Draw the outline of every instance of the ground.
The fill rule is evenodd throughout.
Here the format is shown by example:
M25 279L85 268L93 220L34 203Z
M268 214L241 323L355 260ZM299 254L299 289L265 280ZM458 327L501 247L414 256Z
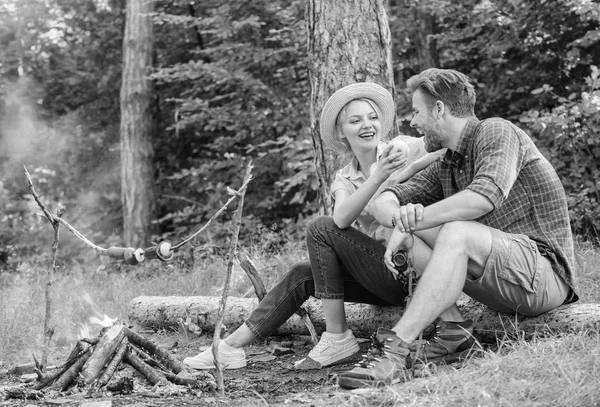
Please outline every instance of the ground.
M153 389L140 377L134 377L134 392L128 395L99 394L94 398L87 398L79 391L62 394L54 394L42 400L11 400L0 401L0 405L22 406L45 405L78 406L98 407L113 406L184 406L257 405L314 406L343 404L349 392L336 386L332 377L337 373L350 369L356 361L360 359L360 353L335 366L319 370L296 371L293 362L304 357L313 346L308 337L294 336L292 337L274 337L268 341L256 344L247 348L248 367L236 370L225 370L224 375L225 395L216 392L209 381L203 390L192 390L179 386L170 386L166 389ZM165 349L169 349L179 361L188 356L192 356L212 342L212 337L202 336L194 338L184 337L180 334L157 334L145 333L144 335ZM19 377L13 376L0 377L0 391L8 386L22 385ZM366 350L370 342L365 340L361 345L362 350ZM273 352L276 348L281 352L289 353L275 356ZM130 371L126 375L137 376L136 372Z

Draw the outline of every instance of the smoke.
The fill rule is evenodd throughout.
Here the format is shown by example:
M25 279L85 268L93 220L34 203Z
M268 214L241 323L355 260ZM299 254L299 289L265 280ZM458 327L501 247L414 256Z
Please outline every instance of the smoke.
M31 245L40 248L45 242L36 241L37 237L26 236L18 231L31 228L24 227L39 209L34 207L27 216L23 210L24 204L16 202L26 200L27 188L24 167L30 172L37 194L52 212L60 205L66 207L65 219L86 236L96 233L98 239L104 238L118 220L111 220L111 226L102 221L112 209L120 205L118 150L104 144L108 133L103 129L92 132L82 119L87 117L79 111L72 111L48 121L43 118L51 114L44 107L35 82L22 76L18 81L0 88L2 98L0 102L0 169L4 183L0 187L0 204L6 209L12 202L14 214L10 226L0 219L0 247L5 244ZM61 241L68 243L73 242L73 249L79 246L68 233L61 235ZM27 242L12 242L18 235ZM34 227L45 227L43 222ZM17 218L24 222L19 225ZM2 235L11 237L2 239Z
M29 82L25 77L21 77L18 82L7 86L0 112L0 158L4 161L19 161L25 156L30 155L33 150L34 141L39 133L43 132L43 127L38 119L37 107L27 95L29 87Z

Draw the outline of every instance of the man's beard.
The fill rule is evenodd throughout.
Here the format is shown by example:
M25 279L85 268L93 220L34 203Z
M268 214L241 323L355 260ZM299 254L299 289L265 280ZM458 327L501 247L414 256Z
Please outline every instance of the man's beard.
M442 130L438 123L434 123L431 127L424 132L424 147L427 152L433 152L439 150L443 148L442 143L443 136Z

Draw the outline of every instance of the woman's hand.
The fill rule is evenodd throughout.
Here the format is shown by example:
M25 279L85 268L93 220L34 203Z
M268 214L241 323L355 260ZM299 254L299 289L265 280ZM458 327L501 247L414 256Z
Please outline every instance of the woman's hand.
M399 272L397 271L393 262L393 255L399 251L404 251L412 248L414 241L413 235L409 233L401 232L398 228L394 227L390 236L384 256L384 261L387 268L391 271L393 275L397 278L399 277Z
M408 150L401 145L396 143L389 143L385 148L380 158L378 167L376 174L381 177L382 181L386 180L392 173L400 169L406 165L408 157Z

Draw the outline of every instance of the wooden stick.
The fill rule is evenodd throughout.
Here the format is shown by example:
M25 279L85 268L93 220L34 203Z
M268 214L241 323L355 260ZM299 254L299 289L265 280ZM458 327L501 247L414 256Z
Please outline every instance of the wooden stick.
M223 368L220 364L218 350L220 340L221 328L224 316L228 293L229 293L232 270L237 250L237 244L242 216L244 199L246 191L246 187L251 179L252 161L250 160L246 167L243 184L239 191L239 199L237 208L233 218L234 224L234 230L232 234L232 239L230 247L226 277L221 300L219 306L219 316L214 329L212 349L216 368L216 373L217 387L224 396L224 389Z
M57 269L56 260L59 242L59 225L56 219L61 217L65 211L60 207L57 211L57 217L53 216L39 197L33 185L30 174L24 165L24 168L28 184L28 188L33 196L36 202L43 212L45 216L51 224L54 230L54 240L51 249L51 260L49 269L46 272L45 299L44 337L42 352L42 358L40 367L42 372L47 363L48 352L51 340L54 333L54 327L50 327L52 310L52 295L51 290L54 279L54 273Z
M310 315L306 309L302 306L296 312L296 314L300 316L307 328L309 332L311 337L311 341L316 345L319 341L318 334L317 336L316 330L310 318Z
M193 388L201 387L200 386L200 382L198 379L182 377L176 375L172 373L166 372L163 373L166 379L171 382L178 385L189 386Z
M163 379L155 370L133 353L132 349L128 349L125 353L124 360L133 367L149 381L152 386L158 383Z
M168 369L177 374L183 370L183 365L179 361L172 357L169 353L158 346L151 341L145 338L126 327L124 328L125 334L131 343L133 343L142 348L161 359L166 365Z
M58 389L64 391L68 389L77 378L82 367L86 362L93 352L91 347L84 351L77 361L66 370L49 388Z
M172 250L174 251L178 249L185 244L192 240L206 229L214 219L215 219L226 210L230 203L238 197L242 197L246 189L248 184L252 178L248 176L248 178L244 177L244 180L242 185L238 191L233 191L234 193L222 207L207 221L203 227L202 227L196 232L184 239L176 245L172 246ZM251 170L251 161L249 164Z
M124 328L121 324L115 324L108 329L103 335L97 345L95 346L92 354L84 366L81 372L81 376L84 384L89 385L93 383L100 374L105 365L111 360L119 347L125 335Z
M61 366L49 373L44 373L37 369L35 369L38 376L38 382L34 387L35 390L40 390L46 387L63 374L80 358L84 351L88 349L89 347L85 345L79 340L76 345L68 357L66 362Z
M100 389L106 385L110 380L114 374L114 373L123 359L127 349L129 341L127 337L124 337L115 355L99 378L94 384L93 389Z
M254 288L256 295L260 303L266 295L267 291L263 282L259 275L258 271L251 260L246 253L243 253L245 259L240 262L240 267L245 271L251 282Z

